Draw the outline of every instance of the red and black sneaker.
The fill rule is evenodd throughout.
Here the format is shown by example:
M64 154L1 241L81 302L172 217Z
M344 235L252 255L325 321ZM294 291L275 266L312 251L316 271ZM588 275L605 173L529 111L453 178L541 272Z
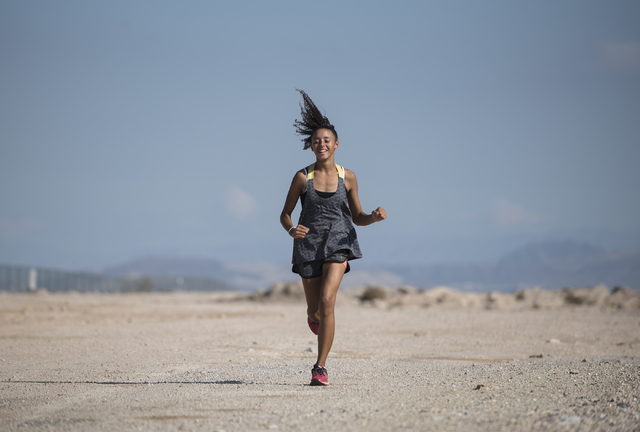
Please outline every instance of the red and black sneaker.
M320 324L312 321L308 316L308 325L312 332L316 335L318 335L319 331Z
M326 369L322 366L315 364L312 370L312 378L310 386L329 386L328 379L328 374Z

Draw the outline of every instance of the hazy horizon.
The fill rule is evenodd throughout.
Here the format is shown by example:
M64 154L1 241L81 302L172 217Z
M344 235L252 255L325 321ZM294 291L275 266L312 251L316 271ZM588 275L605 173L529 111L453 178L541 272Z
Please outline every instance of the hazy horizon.
M640 250L640 121L640 2L526 2L324 2L322 7L306 2L85 2L81 1L0 2L0 95L0 263L97 270L145 256L199 257L229 262L290 262L291 240L277 221L294 172L314 161L311 152L304 152L291 124L299 115L299 88L304 89L335 125L341 141L335 161L356 172L363 210L386 207L387 221L358 229L365 264L413 262L487 262L531 242L568 239L607 248Z

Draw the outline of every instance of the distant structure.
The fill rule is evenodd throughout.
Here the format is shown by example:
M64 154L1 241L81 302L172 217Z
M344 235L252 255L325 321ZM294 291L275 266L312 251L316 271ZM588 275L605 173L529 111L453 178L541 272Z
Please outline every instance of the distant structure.
M134 277L126 277L108 276L97 274L20 266L0 265L0 291L11 292L33 292L42 289L52 292L65 292L69 291L86 292L138 292L197 291L235 291L235 287L214 279L176 276L157 276L151 277L142 275Z

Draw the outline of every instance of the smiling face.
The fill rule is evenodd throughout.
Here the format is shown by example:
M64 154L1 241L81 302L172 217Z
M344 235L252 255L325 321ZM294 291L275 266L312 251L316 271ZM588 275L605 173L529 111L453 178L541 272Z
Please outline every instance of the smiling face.
M311 149L316 156L317 160L326 160L333 157L335 149L339 147L339 143L336 139L332 131L328 129L317 129L311 137Z

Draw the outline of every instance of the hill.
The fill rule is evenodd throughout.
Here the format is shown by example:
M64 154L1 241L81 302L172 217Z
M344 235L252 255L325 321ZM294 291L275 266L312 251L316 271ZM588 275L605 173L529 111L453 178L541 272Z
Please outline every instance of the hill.
M640 289L640 251L608 252L601 248L589 244L570 241L557 241L555 242L532 243L509 253L496 263L470 264L440 264L393 266L390 270L402 277L407 284L425 287L429 286L446 285L462 289L482 291L494 290L499 291L509 291L525 287L537 286L545 289L567 287L592 286L603 283L609 286L625 286L635 289Z
M425 288L444 285L467 291L493 291L510 292L521 288L536 287L547 289L568 287L594 286L602 283L610 287L625 286L640 290L640 251L608 252L601 248L590 244L571 241L556 241L529 244L507 254L496 263L458 263L367 266L366 260L354 264L352 273L345 278L343 286L376 285L392 286L409 285ZM116 276L187 277L210 279L244 290L265 289L274 282L296 280L288 264L258 263L224 263L218 260L194 258L145 257L105 269L103 274Z

